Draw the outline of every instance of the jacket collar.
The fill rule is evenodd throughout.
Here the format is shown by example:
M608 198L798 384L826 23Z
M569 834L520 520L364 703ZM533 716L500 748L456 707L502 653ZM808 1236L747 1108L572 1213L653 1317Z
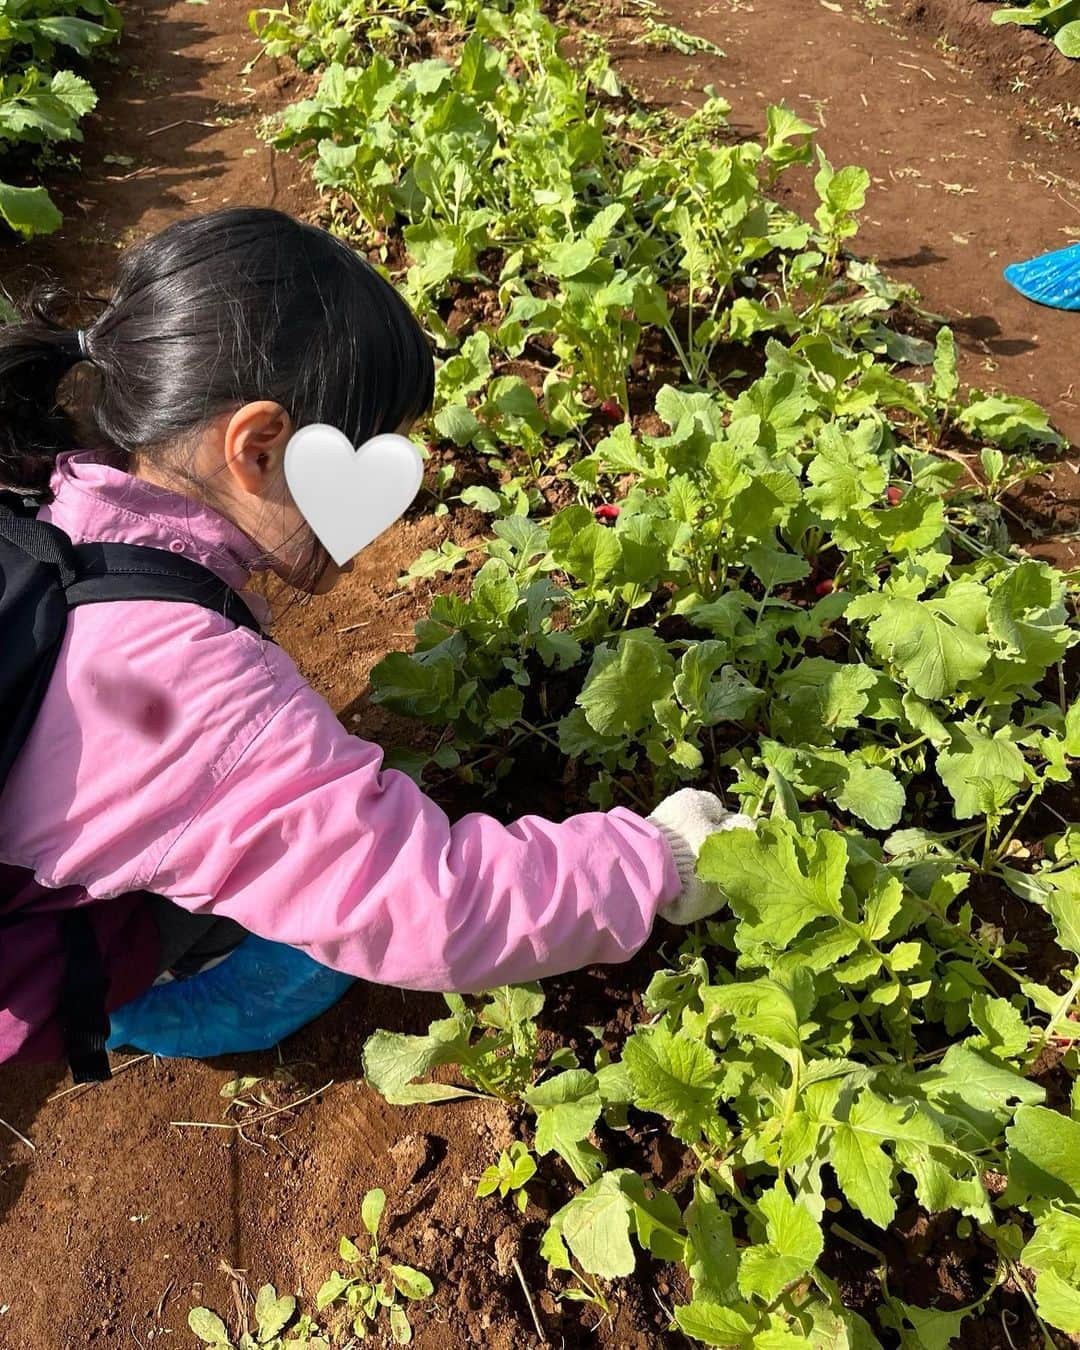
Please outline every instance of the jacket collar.
M255 571L268 570L259 548L245 533L219 513L196 500L151 483L96 460L92 451L59 455L51 480L53 499L42 515L63 530L76 542L107 541L144 545L180 553L208 568L238 592L244 590ZM247 592L244 597L261 621L267 616L267 605Z

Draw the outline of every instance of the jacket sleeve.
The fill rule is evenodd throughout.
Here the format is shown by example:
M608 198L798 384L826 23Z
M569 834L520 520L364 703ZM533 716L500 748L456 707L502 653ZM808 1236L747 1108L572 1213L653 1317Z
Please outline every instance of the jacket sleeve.
M582 814L557 824L532 816L507 826L477 813L451 825L446 815L407 776L381 767L381 750L347 733L324 701L307 686L295 691L239 756L163 856L148 887L189 909L226 915L260 936L304 949L320 962L360 978L404 988L468 992L629 958L648 937L657 909L677 895L680 883L669 848L655 827L627 810Z

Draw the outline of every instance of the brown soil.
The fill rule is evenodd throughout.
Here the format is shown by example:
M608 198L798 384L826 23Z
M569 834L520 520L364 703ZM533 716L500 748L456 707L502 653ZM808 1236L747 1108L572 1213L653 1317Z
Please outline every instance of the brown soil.
M404 1111L384 1105L359 1080L358 1046L375 1027L417 1031L441 1008L437 999L360 987L335 1010L274 1054L210 1064L135 1062L109 1086L66 1093L59 1069L0 1071L0 1119L32 1140L33 1152L0 1125L0 1350L58 1350L189 1344L187 1308L203 1301L228 1315L238 1283L230 1271L311 1295L334 1264L338 1235L357 1231L361 1195L376 1184L388 1191L387 1250L433 1274L437 1296L414 1315L420 1349L531 1347L539 1343L513 1261L519 1262L550 1344L638 1350L683 1342L665 1332L662 1308L680 1294L665 1272L619 1286L611 1325L554 1298L537 1253L542 1214L566 1194L566 1177L547 1165L524 1220L507 1205L472 1200L473 1179L512 1138L513 1122L502 1107L479 1102ZM1030 308L999 279L1003 263L1080 236L1080 145L1066 106L1080 101L1080 66L1065 68L1038 38L986 26L988 7L968 0L939 0L882 11L890 24L869 20L859 0L843 0L842 13L805 0L721 1L702 13L673 0L673 21L711 37L729 52L728 60L668 55L628 45L641 22L614 18L626 71L656 97L675 101L712 81L732 100L736 125L756 130L764 101L781 98L822 126L822 143L833 160L868 164L877 188L859 246L920 287L929 305L958 322L970 377L1045 402L1073 441L1080 439L1080 401L1073 389L1080 318ZM296 96L291 77L262 60L247 77L246 1L130 0L118 65L97 79L103 103L89 123L82 171L56 191L69 222L59 237L5 253L5 281L18 291L42 264L89 291L107 282L117 247L183 214L228 202L271 203L309 218L318 211L302 170L254 140L258 116ZM398 590L395 576L446 527L419 511L365 553L339 593L289 610L279 634L317 686L361 733L384 742L416 736L367 704L362 694L372 663L405 642L433 587ZM985 1281L984 1253L958 1245L912 1210L887 1253L899 1291L918 1302L962 1302ZM605 1023L612 1045L661 956L657 951L618 971L585 973L552 984L547 1022L590 1054L586 1024ZM315 1100L251 1128L248 1143L227 1131L172 1121L222 1122L221 1086L236 1073L269 1073L283 1061L293 1078L273 1091L281 1105L331 1083ZM1045 531L1076 530L1076 473L1067 460L1021 496L1017 509ZM619 1149L664 1180L675 1176L679 1161L636 1130ZM877 1284L865 1278L856 1249L839 1248L835 1265L852 1299L873 1308ZM1005 1298L1015 1345L1030 1343L1021 1300ZM1077 560L1074 543L1047 538L1033 545L1040 556ZM991 1327L965 1332L965 1344L1002 1347ZM904 1266L905 1242L919 1247L918 1266ZM1007 92L1014 66L1030 87ZM795 205L809 201L805 183L791 193ZM463 543L473 522L454 520ZM934 49L941 32L957 49Z

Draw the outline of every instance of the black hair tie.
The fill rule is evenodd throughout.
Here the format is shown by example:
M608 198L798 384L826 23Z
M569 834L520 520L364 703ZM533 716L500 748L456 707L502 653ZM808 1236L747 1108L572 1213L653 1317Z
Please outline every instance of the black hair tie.
M87 348L85 331L81 329L64 332L56 345L61 353L74 361L87 361L91 359Z

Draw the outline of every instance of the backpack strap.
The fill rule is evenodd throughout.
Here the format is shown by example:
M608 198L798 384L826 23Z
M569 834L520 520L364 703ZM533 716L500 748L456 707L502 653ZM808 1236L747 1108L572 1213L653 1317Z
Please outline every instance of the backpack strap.
M147 546L112 543L86 543L71 547L75 572L64 585L70 609L91 603L121 600L153 600L192 603L218 612L235 625L262 634L261 626L235 590L207 568L181 555Z
M64 1035L64 1044L74 1084L108 1081L112 1075L106 1046L110 1031L110 1021L106 1009L109 979L93 927L84 907L78 907L64 912L61 918L61 929L65 952L65 972L61 990L59 1013Z
M65 587L75 579L77 565L74 556L74 547L68 536L54 525L36 519L37 503L10 492L3 492L0 496L0 536L38 562L54 567L59 574L60 584Z
M218 612L235 625L262 634L261 626L238 594L224 580L197 562L169 551L148 546L101 542L74 545L66 534L57 527L34 516L37 506L5 492L0 499L0 535L37 561L56 569L70 609L90 603L118 600L155 600L192 603Z
M102 1082L112 1077L106 1045L110 1032L110 1020L105 1010L109 984L108 976L93 927L84 906L64 911L59 915L61 940L64 952L64 969L57 1012L63 1039L64 1050L75 1084ZM17 927L29 916L17 910L0 915L0 930Z

